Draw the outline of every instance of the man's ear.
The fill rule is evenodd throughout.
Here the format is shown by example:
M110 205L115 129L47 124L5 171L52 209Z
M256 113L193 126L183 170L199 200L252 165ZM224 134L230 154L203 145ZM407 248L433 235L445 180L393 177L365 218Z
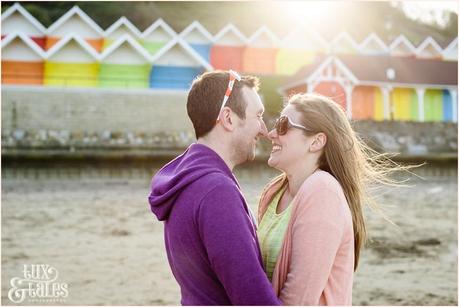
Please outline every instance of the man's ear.
M234 114L230 108L228 107L224 107L221 112L220 115L219 120L224 129L228 130L229 131L233 131L234 129Z
M321 132L320 132L313 136L313 140L310 146L310 151L313 152L317 152L323 149L326 144L327 140L327 137L325 133Z

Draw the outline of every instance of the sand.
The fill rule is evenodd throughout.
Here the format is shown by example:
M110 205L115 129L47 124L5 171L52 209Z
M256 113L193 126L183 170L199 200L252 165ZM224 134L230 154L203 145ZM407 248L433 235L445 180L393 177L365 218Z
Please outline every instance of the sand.
M58 269L60 282L68 283L69 295L64 302L32 302L25 300L23 305L180 305L180 291L168 265L163 239L163 225L151 214L147 201L151 169L140 172L126 172L118 170L64 171L15 172L3 169L2 182L2 305L15 305L7 298L11 277L21 277L24 264L48 264ZM368 226L372 241L362 253L360 265L354 280L353 305L457 305L457 176L429 177L424 181L414 180L412 188L382 189L380 199L385 203L388 214L399 227L394 227L374 212L367 212ZM275 173L263 167L255 167L250 169L238 169L237 174L251 208L256 212L256 200L263 187Z

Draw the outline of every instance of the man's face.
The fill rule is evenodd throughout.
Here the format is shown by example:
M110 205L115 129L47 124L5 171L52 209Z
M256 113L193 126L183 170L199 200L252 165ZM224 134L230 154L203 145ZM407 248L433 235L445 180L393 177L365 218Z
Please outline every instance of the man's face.
M254 160L255 156L256 144L260 136L267 136L267 129L262 117L264 111L264 107L259 96L255 90L245 86L242 89L242 95L247 104L245 120L240 120L240 124L235 131L234 145L235 153L235 158L236 164L241 164L245 162Z

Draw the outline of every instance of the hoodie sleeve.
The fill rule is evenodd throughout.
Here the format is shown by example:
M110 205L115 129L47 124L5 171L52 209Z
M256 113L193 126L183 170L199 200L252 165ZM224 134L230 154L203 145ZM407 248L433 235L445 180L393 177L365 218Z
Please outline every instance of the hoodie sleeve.
M198 215L199 231L207 252L211 267L217 275L233 305L279 305L280 302L275 295L272 287L263 269L255 230L247 211L245 203L236 186L225 184L219 184L207 193L202 200Z

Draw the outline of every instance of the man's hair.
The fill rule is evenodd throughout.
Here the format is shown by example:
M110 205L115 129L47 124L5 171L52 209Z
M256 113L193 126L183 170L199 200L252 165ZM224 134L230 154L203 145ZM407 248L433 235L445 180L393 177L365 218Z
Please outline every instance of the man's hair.
M207 72L199 76L193 81L187 100L187 113L192 122L197 139L206 135L214 127L227 89L230 76L228 71L214 71L212 72ZM232 92L225 105L227 106L242 119L245 119L245 114L247 103L243 98L242 93L242 88L246 86L257 91L259 86L259 78L252 76L241 76L241 81L235 80Z

